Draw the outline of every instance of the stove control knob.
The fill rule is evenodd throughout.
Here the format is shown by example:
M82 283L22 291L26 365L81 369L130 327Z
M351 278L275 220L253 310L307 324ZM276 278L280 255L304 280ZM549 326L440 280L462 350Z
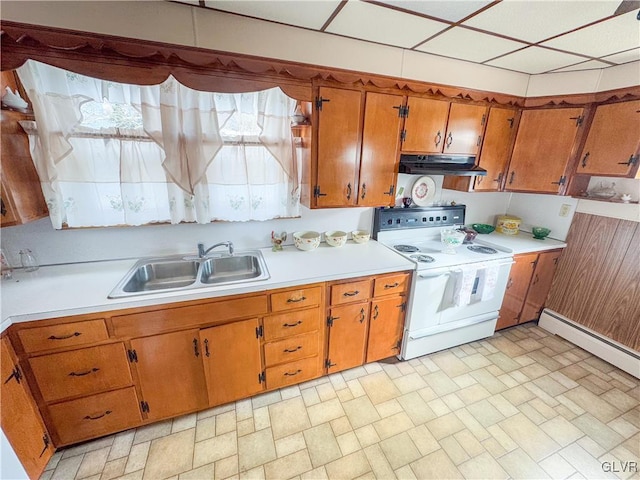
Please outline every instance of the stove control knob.
M388 219L387 222L388 225L392 225L393 224L393 220L392 219Z
M447 221L447 216L443 216L442 219L443 221Z
M429 222L433 222L434 221L434 217L429 217Z

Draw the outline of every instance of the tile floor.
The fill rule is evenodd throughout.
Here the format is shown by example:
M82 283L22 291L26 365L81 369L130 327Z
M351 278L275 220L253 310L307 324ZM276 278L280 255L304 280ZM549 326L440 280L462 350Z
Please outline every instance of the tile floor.
M220 407L128 431L56 452L42 479L155 479L272 478L327 479L528 478L639 478L640 444L640 381L531 323L498 333L494 337L405 362L390 359Z

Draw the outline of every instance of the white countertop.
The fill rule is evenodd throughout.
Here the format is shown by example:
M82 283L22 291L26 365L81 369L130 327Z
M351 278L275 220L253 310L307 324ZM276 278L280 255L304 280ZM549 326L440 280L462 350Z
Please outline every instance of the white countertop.
M482 243L500 250L515 254L520 254L562 248L566 247L567 243L548 237L543 240L534 239L532 233L521 231L516 235L506 235L495 231L490 234L480 234L476 237L475 242Z
M89 313L240 294L305 284L414 269L414 263L399 255L375 241L364 244L356 244L350 241L341 248L333 248L323 242L317 250L307 252L298 250L292 246L285 246L281 252L272 252L270 248L261 249L271 277L263 281L195 289L187 292L171 292L148 294L109 300L108 295L134 264L136 259L72 264L43 267L34 272L15 271L11 280L3 279L0 284L2 315L1 332L13 323Z

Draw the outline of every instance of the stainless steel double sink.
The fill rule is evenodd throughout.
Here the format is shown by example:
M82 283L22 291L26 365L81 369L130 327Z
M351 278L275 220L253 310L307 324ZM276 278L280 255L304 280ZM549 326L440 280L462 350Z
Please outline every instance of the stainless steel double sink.
M176 256L141 259L135 264L109 295L108 298L118 298L144 294L159 293L171 291L183 291L220 285L226 285L265 280L270 278L263 256L260 251L245 251L230 255L225 254L201 258L190 256Z

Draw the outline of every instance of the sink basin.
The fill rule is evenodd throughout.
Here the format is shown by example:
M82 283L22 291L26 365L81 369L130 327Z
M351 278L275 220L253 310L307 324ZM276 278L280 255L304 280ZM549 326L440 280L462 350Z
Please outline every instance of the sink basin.
M108 296L110 298L118 298L137 295L175 291L187 291L201 288L265 280L271 278L264 260L260 251L246 251L237 253L231 256L227 255L208 256L204 258L184 257L174 256L139 260L129 271Z

